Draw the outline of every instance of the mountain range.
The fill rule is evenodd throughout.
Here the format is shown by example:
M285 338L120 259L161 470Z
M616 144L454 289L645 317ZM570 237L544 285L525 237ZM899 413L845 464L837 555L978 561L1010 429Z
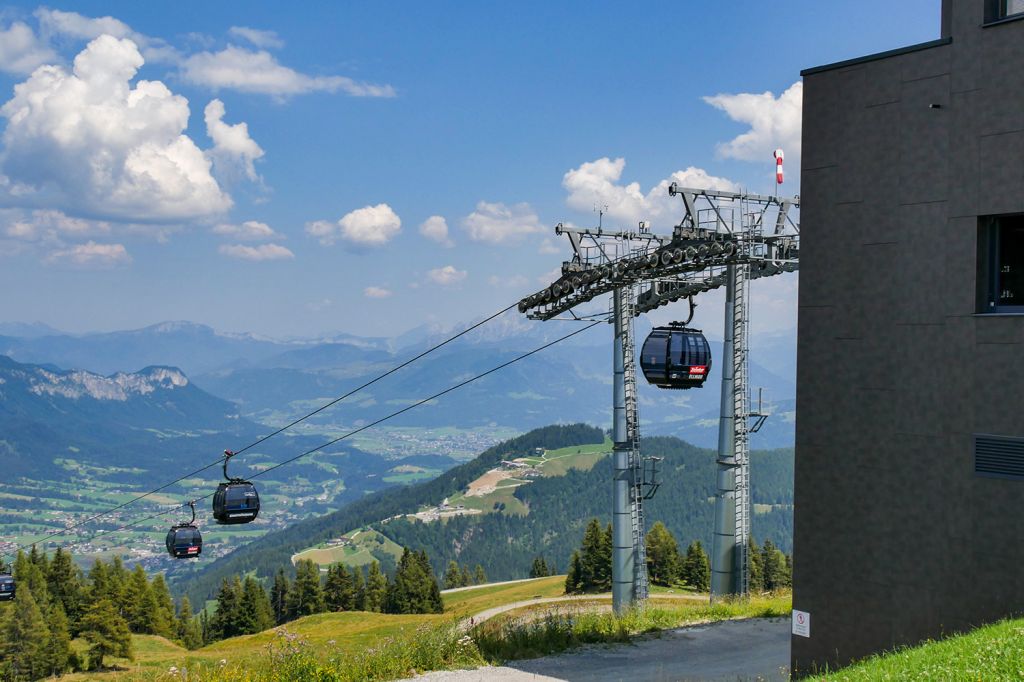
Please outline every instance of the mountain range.
M284 422L359 385L447 338L454 330L424 325L392 339L341 334L323 338L280 341L249 334L222 333L206 326L183 322L167 322L136 330L81 335L43 334L38 326L10 325L1 329L37 332L20 336L0 336L0 352L20 362L48 363L106 374L129 372L153 365L180 367L198 386L237 405L241 416L271 425ZM501 426L521 431L557 421L603 424L609 421L611 345L610 330L602 325L406 415L396 424L415 427L460 427ZM509 312L317 418L312 424L324 430L363 424L560 337L576 328L570 323L535 323ZM712 446L718 438L718 375L713 368L711 378L703 390L666 391L640 385L640 412L645 434L678 436L697 445ZM756 448L786 447L793 443L793 400L795 396L795 342L791 335L759 336L751 340L751 385L765 388L776 414L752 440ZM638 346L651 328L644 317L635 320ZM721 346L711 336L714 367L720 367Z

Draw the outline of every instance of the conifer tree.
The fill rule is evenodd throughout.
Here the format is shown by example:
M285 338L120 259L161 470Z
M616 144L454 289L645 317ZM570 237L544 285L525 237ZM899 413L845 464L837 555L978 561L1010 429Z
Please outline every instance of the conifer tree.
M353 610L355 599L354 587L351 575L343 563L336 563L329 567L324 587L324 597L326 610L336 612Z
M48 591L51 599L60 603L69 622L69 629L72 635L77 634L77 622L80 617L83 597L83 589L81 575L81 571L74 562L71 554L58 547L55 552L49 566L47 577Z
M582 591L606 591L611 589L611 563L612 557L611 528L610 523L606 530L602 529L599 520L593 517L586 527L580 551L581 572L578 578L577 583Z
M445 589L451 589L461 587L463 586L462 576L459 566L456 561L451 560L448 565L447 569L444 576L444 585Z
M682 578L688 585L701 592L709 590L710 585L710 563L707 555L703 548L702 543L698 540L694 540L688 548L686 556L683 562Z
M769 540L765 540L761 553L762 558L764 581L764 590L773 591L785 588L791 585L791 577L787 568L785 555Z
M462 587L468 586L472 584L472 575L468 566L469 565L462 565L460 572L460 582L459 586Z
M106 595L121 615L126 617L126 604L125 595L129 578L129 574L123 563L121 557L115 556L111 562L108 574L108 590Z
M370 566L367 577L366 584L364 610L372 612L381 612L383 608L389 586L387 576L381 571L379 562L375 561Z
M254 634L270 628L274 625L273 611L267 594L261 583L254 577L250 575L245 578L242 588L242 594L240 602L240 608L239 629L242 634Z
M749 574L748 585L750 593L760 593L765 591L764 582L763 559L761 552L752 534L748 538L748 548L747 552L749 564Z
M91 605L82 618L81 626L82 636L89 644L89 667L93 670L102 668L106 657L111 656L133 659L131 633L126 620L120 615L112 602L107 598L103 598Z
M535 557L531 566L530 577L535 578L547 577L553 574L544 557L542 556Z
M124 592L126 602L124 610L124 614L131 631L138 634L155 634L157 617L155 600L145 572L141 564L137 564L129 575Z
M176 624L177 638L187 649L192 650L197 649L203 646L203 636L201 622L193 614L191 604L187 596L183 596L181 602L176 620Z
M385 613L439 613L443 611L443 606L438 585L431 568L425 551L414 552L406 548L399 562L393 582L388 586L385 598L384 609Z
M288 620L288 610L290 586L289 581L283 569L279 569L275 577L271 592L271 604L276 624L280 625Z
M173 600L163 575L158 573L153 579L150 586L153 601L156 607L156 614L154 618L154 633L168 638L173 638L175 634L175 610Z
M26 554L19 550L13 566L13 572L18 584L18 589L25 585L32 591L37 607L42 611L46 609L49 603L49 599L47 583L47 572L42 566L48 566L45 557L33 546L31 552Z
M664 586L671 586L679 577L681 566L681 559L678 549L678 545L675 538L662 522L658 520L646 535L647 562L651 583Z
M324 608L323 601L323 596L318 567L312 560L300 560L296 566L297 571L295 580L289 596L289 618L294 619L322 612Z
M51 662L47 648L50 642L50 632L43 615L35 599L30 584L18 585L18 592L6 621L3 641L5 646L1 655L10 678L17 680L25 679L34 680L49 675Z
M568 594L575 594L583 591L583 567L581 558L578 551L574 551L571 558L565 582L565 592Z
M223 578L221 587L217 597L217 603L216 610L209 622L209 638L214 641L236 636L242 634L238 620L242 595L240 581L237 575L230 580Z
M60 601L54 600L50 607L46 620L49 633L46 648L48 656L48 674L52 676L59 676L68 671L73 655L67 617Z
M487 584L487 578L486 573L481 564L477 564L474 570L474 584L478 585Z
M363 571L361 566L352 567L353 589L354 595L352 609L356 611L365 611L366 586Z

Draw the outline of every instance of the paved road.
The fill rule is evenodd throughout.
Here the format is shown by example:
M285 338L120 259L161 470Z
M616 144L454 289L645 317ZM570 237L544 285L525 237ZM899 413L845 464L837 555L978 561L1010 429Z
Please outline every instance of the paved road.
M671 682L759 680L775 682L789 679L790 620L786 618L727 621L666 631L657 636L640 637L629 644L606 646L589 646L570 653L511 663L500 667L485 667L472 670L433 672L403 682L506 682Z

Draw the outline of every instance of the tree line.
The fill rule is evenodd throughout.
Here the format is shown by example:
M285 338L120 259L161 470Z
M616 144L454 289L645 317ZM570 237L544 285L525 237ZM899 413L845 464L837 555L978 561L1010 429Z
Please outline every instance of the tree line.
M651 584L669 587L687 586L701 593L710 590L710 560L700 540L692 541L683 555L676 539L661 521L654 524L646 536L647 565ZM608 592L612 585L612 531L610 523L603 528L597 518L592 518L587 525L580 547L571 555L565 583L565 593ZM748 539L749 591L755 593L768 592L792 587L792 558L775 547L770 539L760 548L752 536Z

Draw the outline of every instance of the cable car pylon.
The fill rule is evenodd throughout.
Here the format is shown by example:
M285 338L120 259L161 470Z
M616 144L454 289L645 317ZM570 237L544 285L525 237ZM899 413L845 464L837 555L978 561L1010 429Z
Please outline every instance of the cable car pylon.
M799 198L681 187L672 182L667 192L682 199L685 214L670 236L655 234L642 222L636 230L585 229L556 225L555 233L569 238L573 258L563 263L560 276L548 286L520 300L517 309L531 319L551 320L568 311L574 320L582 320L571 310L606 293L612 293L612 321L615 325L613 403L614 472L613 477L613 603L616 614L647 595L643 503L659 487L656 479L658 458L642 458L639 448L639 423L635 407L635 360L632 343L632 326L625 319L714 289L727 288L718 455L718 475L712 550L712 600L725 594L744 595L748 590L750 515L749 434L759 429L765 415L751 410L747 365L749 281L799 270L799 223L792 215L800 206ZM640 361L649 383L665 388L696 388L704 384L711 367L701 363L707 352L706 339L696 330L672 326L655 329L664 333L661 341L650 336L653 361L645 356ZM677 332L681 349L684 335L688 348L685 359L669 352ZM634 287L640 287L640 295L632 297Z

